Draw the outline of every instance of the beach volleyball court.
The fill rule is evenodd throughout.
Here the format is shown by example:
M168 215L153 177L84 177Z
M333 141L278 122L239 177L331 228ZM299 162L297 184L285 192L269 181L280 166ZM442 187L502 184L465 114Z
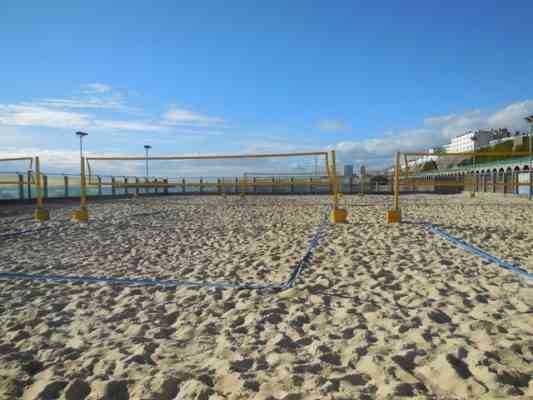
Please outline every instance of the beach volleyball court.
M160 197L129 199L91 204L93 215L86 226L68 222L69 210L57 211L55 221L49 223L46 229L42 228L24 235L8 237L2 242L2 271L41 275L53 275L69 277L98 277L206 283L277 285L286 283L300 260L305 254L328 209L326 197L322 200L290 197L269 197L209 196L187 197L168 196ZM9 228L9 218L4 229L8 232L24 231L28 223L22 224L14 217Z

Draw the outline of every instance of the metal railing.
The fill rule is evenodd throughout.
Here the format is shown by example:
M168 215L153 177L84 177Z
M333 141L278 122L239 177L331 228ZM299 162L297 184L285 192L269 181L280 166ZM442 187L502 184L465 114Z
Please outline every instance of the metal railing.
M238 194L243 192L247 194L331 194L331 182L327 176L287 177L268 176L256 177L179 177L175 178L163 177L151 177L94 175L87 181L87 195L92 198L103 197L121 197L133 195L198 194ZM41 174L43 195L43 199L64 198L79 198L81 189L81 175L71 174L47 173ZM9 184L3 184L2 173L0 173L0 200L34 200L37 194L32 173L12 172ZM392 180L387 183L373 182L368 179L362 180L357 177L339 177L339 191L343 194L374 193L390 193L392 189Z

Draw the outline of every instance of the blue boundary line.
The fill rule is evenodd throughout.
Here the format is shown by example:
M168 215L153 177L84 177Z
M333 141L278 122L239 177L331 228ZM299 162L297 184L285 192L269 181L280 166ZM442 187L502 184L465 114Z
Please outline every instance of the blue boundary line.
M27 273L4 272L0 271L0 280L18 280L81 283L95 284L95 283L116 285L135 286L179 287L187 287L221 289L279 289L283 290L293 287L304 269L309 265L314 250L323 236L325 229L328 225L329 206L325 217L310 241L306 252L296 265L288 280L284 283L274 284L242 283L227 283L205 282L147 279L137 279L106 277L86 277L78 276L26 274Z
M486 260L486 261L494 263L503 268L529 279L533 279L533 274L520 267L498 258L466 242L451 235L442 229L428 223L426 226L431 232L453 243L457 246L474 255L476 255Z
M21 236L30 234L35 232L45 230L49 228L47 227L41 227L39 228L22 230L11 232L4 233L0 234L0 239L6 239Z
M328 220L330 209L332 208L328 207L324 217L315 234L309 243L308 249L304 255L296 265L291 276L288 280L284 285L287 288L294 287L296 281L299 277L305 268L310 264L314 250L318 245L321 239L325 234L325 230L329 225L329 220Z

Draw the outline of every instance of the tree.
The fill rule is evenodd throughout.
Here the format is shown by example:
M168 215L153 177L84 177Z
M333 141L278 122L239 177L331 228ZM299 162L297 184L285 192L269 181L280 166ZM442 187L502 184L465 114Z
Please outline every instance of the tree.
M437 163L434 161L435 160L425 161L421 168L421 171L424 172L432 171L437 169Z

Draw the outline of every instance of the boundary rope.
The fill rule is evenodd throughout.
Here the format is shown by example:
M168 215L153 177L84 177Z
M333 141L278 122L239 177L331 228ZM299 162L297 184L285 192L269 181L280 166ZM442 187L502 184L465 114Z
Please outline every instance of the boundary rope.
M46 230L49 228L47 227L39 227L41 228L31 229L21 230L17 231L4 233L0 234L0 239L3 239L15 237L26 235L39 231Z
M498 258L466 242L451 235L442 229L428 223L426 227L429 231L451 242L457 246L472 254L480 257L486 260L486 261L494 263L503 268L529 279L533 279L533 273L529 272L523 268L512 264L504 260Z
M285 284L285 288L294 287L296 281L299 277L305 268L310 264L314 250L318 245L320 241L325 234L325 230L329 225L329 214L331 210L331 207L327 207L327 211L326 211L322 221L312 239L310 240L308 248L306 252L296 265L290 277Z
M45 275L10 272L4 272L0 271L0 280L16 280L43 281L96 284L95 283L132 286L184 287L206 288L217 289L275 289L283 290L293 287L304 269L309 265L314 250L323 236L328 225L328 217L330 208L328 207L325 217L309 242L309 245L304 255L296 264L288 280L282 283L271 284L267 283L228 283L202 282L171 280L143 279L118 278L110 277L92 277L57 275L43 274Z

